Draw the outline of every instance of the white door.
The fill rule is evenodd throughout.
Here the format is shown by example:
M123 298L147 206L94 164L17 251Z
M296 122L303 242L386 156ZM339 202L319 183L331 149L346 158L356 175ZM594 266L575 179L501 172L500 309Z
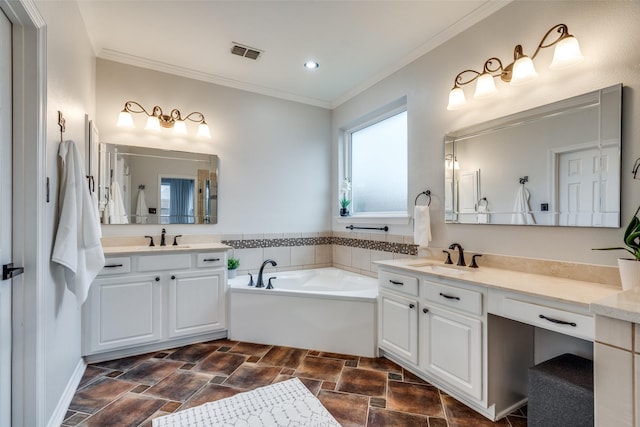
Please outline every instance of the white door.
M12 122L12 93L11 68L12 64L11 43L11 23L0 9L0 264L5 265L11 263L12 253ZM5 426L11 425L11 301L11 291L12 279L0 280L0 425Z
M559 219L561 225L578 226L616 226L619 218L619 192L612 190L619 187L619 174L610 172L619 168L618 146L611 146L600 149L592 147L560 154L558 159L559 167Z
M459 223L475 223L477 220L477 204L479 197L479 170L473 170L469 171L459 171L458 192Z

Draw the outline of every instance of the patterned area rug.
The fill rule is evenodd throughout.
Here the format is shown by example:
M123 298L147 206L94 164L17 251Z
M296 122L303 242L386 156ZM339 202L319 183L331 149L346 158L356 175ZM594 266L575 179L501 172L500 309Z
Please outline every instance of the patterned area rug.
M292 379L260 388L223 399L154 419L152 423L153 427L176 427L231 426L236 427L253 426L285 426L290 427L299 426L340 427L340 425L313 394L312 395L297 377Z

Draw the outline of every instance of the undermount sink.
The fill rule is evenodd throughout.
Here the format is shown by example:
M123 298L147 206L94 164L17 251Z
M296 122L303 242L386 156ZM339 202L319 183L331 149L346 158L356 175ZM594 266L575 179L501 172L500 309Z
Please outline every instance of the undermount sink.
M422 270L438 274L455 275L463 275L469 273L469 271L457 266L445 264L439 264L432 262L422 262L424 263L411 264L408 266L418 268Z
M184 249L188 249L191 247L188 245L179 245L175 246L173 245L161 246L155 245L157 246L150 246L146 245L148 246L144 246L136 248L137 251L164 251L171 250Z

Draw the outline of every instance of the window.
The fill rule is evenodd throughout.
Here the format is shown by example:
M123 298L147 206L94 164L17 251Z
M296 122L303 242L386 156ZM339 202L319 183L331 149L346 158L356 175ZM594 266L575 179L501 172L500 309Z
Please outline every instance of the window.
M194 223L194 180L177 178L161 177L161 224L175 224Z
M347 158L345 175L351 179L351 213L357 215L398 215L407 213L408 174L407 159L407 107L403 105L358 127L347 131Z

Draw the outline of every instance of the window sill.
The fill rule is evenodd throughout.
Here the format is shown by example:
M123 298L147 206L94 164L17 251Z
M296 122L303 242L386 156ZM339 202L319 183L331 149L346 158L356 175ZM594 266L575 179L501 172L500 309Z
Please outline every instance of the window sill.
M357 215L342 217L344 216L338 216L334 217L337 223L370 224L378 224L385 223L383 224L405 225L409 223L411 217L406 214L398 214L396 215L390 214L388 215Z

